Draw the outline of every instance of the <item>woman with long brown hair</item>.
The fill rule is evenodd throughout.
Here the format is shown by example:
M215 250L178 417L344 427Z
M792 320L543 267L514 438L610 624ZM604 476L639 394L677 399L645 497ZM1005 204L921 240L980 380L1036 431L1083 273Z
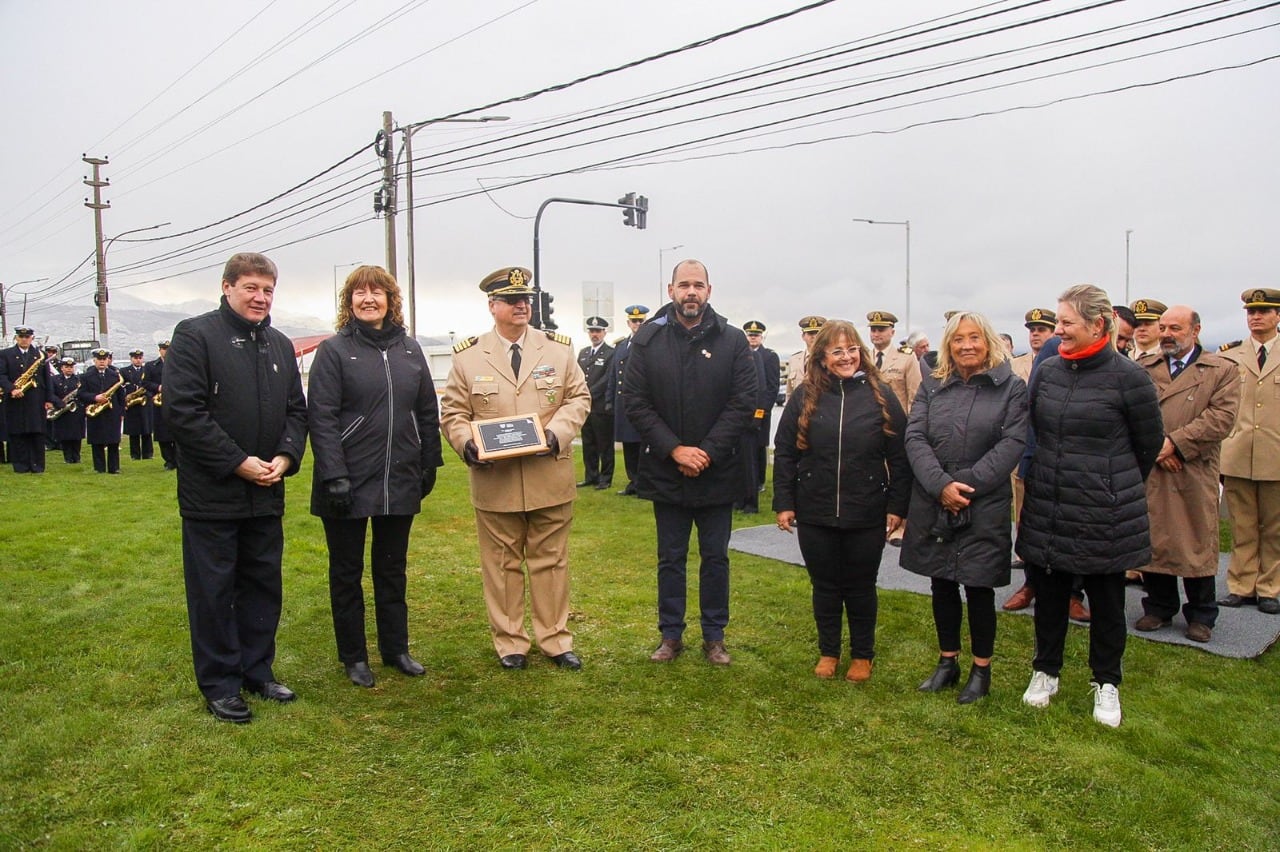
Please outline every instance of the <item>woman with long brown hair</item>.
M813 589L812 601L821 655L813 673L823 679L833 678L839 663L844 618L849 622L851 663L845 679L859 683L871 677L878 600L875 582L886 537L903 524L912 480L902 441L907 419L897 398L881 378L852 322L835 319L826 321L814 341L803 381L786 405L775 436L774 505L779 529L790 532L795 528Z

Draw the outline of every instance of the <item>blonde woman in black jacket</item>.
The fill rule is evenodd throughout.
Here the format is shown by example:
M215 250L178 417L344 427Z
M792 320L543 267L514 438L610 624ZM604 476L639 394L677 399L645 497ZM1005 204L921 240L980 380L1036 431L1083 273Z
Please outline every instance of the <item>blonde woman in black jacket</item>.
M849 620L851 664L845 679L859 683L871 677L877 609L876 577L886 537L902 525L911 486L911 474L902 442L907 419L897 398L882 380L874 364L863 356L866 349L854 325L846 320L828 320L814 341L804 379L782 413L775 439L774 508L780 530L798 532L800 548L813 586L813 606L821 653L814 675L824 679L834 677L840 656L844 615Z
M394 278L379 266L360 266L349 275L341 293L336 335L320 344L309 378L308 419L314 458L311 511L322 518L328 546L331 606L339 657L351 682L364 688L375 685L366 647L362 579L366 531L372 526L371 565L379 650L384 663L411 677L424 674L425 668L409 654L406 594L407 539L422 499L434 488L437 467L442 464L438 400L422 348L408 336L403 325L400 290Z

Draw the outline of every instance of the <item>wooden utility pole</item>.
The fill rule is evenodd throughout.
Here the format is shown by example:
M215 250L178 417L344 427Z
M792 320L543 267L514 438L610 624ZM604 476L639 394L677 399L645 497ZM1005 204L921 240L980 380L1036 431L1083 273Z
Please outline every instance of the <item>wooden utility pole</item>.
M391 111L384 111L380 154L384 158L383 175L383 207L386 253L386 270L393 278L397 277L397 255L395 218L397 203L396 161L394 139L394 123Z
M93 167L93 179L85 179L84 183L93 188L93 201L85 200L85 206L94 210L95 228L97 281L95 295L95 303L98 309L98 323L101 336L100 342L103 347L109 347L107 311L108 297L102 219L102 210L110 208L110 202L102 202L101 189L110 185L108 180L104 181L100 177L100 167L109 163L108 158L100 158L83 155L82 160Z

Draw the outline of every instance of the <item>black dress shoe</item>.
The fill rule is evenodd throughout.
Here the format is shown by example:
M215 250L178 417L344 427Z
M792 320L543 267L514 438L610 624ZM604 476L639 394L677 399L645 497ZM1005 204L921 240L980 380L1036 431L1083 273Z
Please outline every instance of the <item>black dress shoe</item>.
M253 717L251 711L239 694L206 702L207 709L217 720L240 724L249 723Z
M582 669L582 662L578 656L572 651L568 651L551 657L551 660L557 667L576 671Z
M1259 611L1268 614L1280 614L1280 599L1273 597L1265 597L1259 596L1257 602L1257 607Z
M414 677L424 675L426 671L425 667L413 658L407 652L395 656L394 658L383 658L384 664L395 668L399 671L407 676Z
M280 703L287 703L296 700L297 695L285 685L275 681L268 681L260 683L247 681L245 686L248 691L262 698Z
M1244 596L1230 592L1227 597L1218 601L1220 606L1235 608L1248 604L1254 604L1258 599L1254 596Z
M958 682L960 673L957 658L953 656L940 656L934 673L918 687L918 691L933 693L953 686Z
M957 704L971 704L986 696L990 692L991 674L990 665L980 666L975 663L972 667L967 681L957 697Z
M513 670L518 669L525 669L527 666L527 659L525 654L511 654L500 657L500 665L505 669Z
M375 684L375 678L367 662L363 661L358 661L353 663L344 664L345 671L350 681L355 685L366 688L372 688Z
M612 486L612 482L602 481L595 484L595 490L609 490Z
M576 487L587 487L594 486L597 482L594 480L583 480L583 481L576 483Z

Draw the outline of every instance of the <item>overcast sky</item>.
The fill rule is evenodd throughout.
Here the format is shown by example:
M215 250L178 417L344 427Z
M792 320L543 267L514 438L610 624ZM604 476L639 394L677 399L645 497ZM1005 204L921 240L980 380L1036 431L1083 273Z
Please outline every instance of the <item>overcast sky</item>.
M498 266L532 264L533 214L552 195L610 202L632 190L651 199L648 230L625 228L617 209L552 205L542 223L542 286L554 293L560 327L582 342L582 283L613 282L616 329L625 304L657 305L674 261L696 256L710 267L714 306L736 323L758 318L770 326L769 344L786 353L799 347L798 317L812 313L862 320L873 309L906 315L904 226L855 224L854 217L911 222L911 320L936 338L945 309L983 310L1025 347L1021 316L1076 282L1096 282L1124 301L1128 230L1130 295L1191 304L1203 313L1207 340L1238 339L1244 332L1241 289L1279 284L1280 112L1280 8L1253 2L833 2L704 46L537 97L501 103L800 8L798 0L707 2L580 0L368 0L193 3L0 0L0 115L0 277L12 302L26 292L32 309L91 313L93 238L82 154L110 157L106 236L167 221L172 225L137 237L192 233L146 243L116 242L107 257L111 288L159 304L216 296L220 264L236 250L267 250L282 268L276 307L329 320L334 282L356 261L385 264L383 224L371 211L379 163L371 144L387 109L400 125L458 114L509 116L503 123L428 126L415 134L418 334L476 334L491 325L477 282ZM343 166L275 203L258 206L353 155ZM397 274L408 282L402 211ZM1056 20L988 32L1056 13ZM692 91L731 76L741 82ZM559 126L608 108L610 114Z

